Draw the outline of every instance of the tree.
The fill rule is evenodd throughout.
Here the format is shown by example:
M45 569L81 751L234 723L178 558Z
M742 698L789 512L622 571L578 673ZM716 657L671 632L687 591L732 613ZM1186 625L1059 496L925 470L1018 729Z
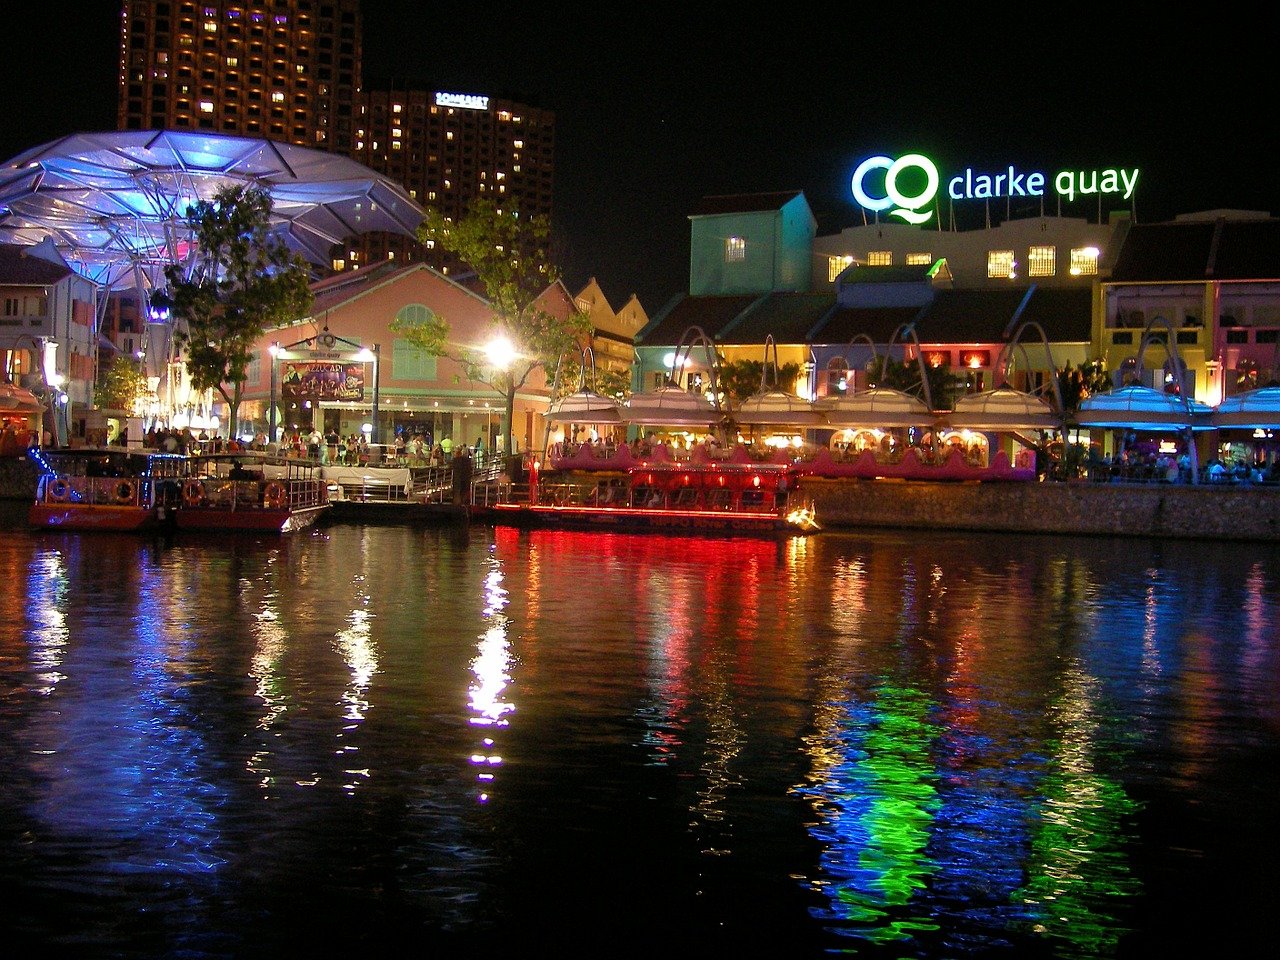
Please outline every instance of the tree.
M772 373L765 381L763 361L744 360L726 362L722 361L718 364L717 383L731 410L761 390L763 381L765 390L777 390L790 394L794 392L796 382L802 373L800 365L793 362L784 364L776 368L776 380Z
M175 333L175 341L185 349L185 363L195 390L217 390L229 406L229 435L235 437L241 392L256 345L268 327L279 326L305 316L313 304L308 268L299 255L291 253L283 240L271 232L271 199L261 187L232 185L219 190L211 201L200 200L187 209L186 218L197 248L190 262L168 266L165 271L174 319L185 323L186 329Z
M457 222L430 208L418 230L419 240L449 252L470 266L483 286L493 315L483 344L466 344L453 341L447 318L432 314L426 320L392 321L391 330L432 356L446 357L460 363L467 378L490 386L503 397L502 438L504 451L512 452L512 423L515 395L536 369L542 368L550 380L562 355L578 352L591 330L588 316L580 310L561 320L538 305L541 298L560 276L549 257L550 223L544 216L521 220L516 212L499 208L484 197L472 201L465 215Z
M901 361L889 356L886 361L874 360L868 367L869 384L873 387L885 387L924 397L918 360ZM944 410L953 407L955 398L965 391L965 377L954 374L949 367L926 364L924 369L928 382L930 401L934 410Z
M138 366L129 356L117 355L106 369L95 391L95 405L100 408L126 411L130 414L136 414L140 404L146 400L149 392L145 375Z

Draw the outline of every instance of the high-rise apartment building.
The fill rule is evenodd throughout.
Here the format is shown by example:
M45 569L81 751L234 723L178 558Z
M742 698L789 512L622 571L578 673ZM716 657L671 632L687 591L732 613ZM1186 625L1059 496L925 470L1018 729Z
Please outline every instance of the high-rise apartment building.
M353 145L354 109L360 88L361 36L358 0L259 0L252 2L169 0L124 0L121 20L118 128L127 130L174 129L251 136L346 153Z
M366 89L363 84L362 25L358 0L122 0L118 124L120 129L174 129L259 137L344 154L401 183L418 202L457 218L475 196L486 196L526 217L551 216L555 113L478 93L457 93L413 87ZM374 234L355 237L334 253L334 270L351 269L391 257L408 262L421 261L449 273L460 265L408 238Z

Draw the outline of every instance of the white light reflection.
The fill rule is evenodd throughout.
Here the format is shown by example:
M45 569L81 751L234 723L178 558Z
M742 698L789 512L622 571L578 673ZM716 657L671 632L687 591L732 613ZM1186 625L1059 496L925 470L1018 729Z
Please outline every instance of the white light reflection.
M344 707L344 719L352 721L343 728L340 739L358 729L370 706L367 695L372 678L377 671L379 661L370 636L373 617L366 609L356 608L348 615L348 627L336 635L337 647L350 673L350 683L340 700ZM351 768L343 770L345 774L367 780L370 774L368 769ZM356 754L359 748L353 744L343 744L338 754ZM345 790L354 791L361 783L353 780L343 785ZM369 599L366 595L363 599L366 604Z
M284 697L280 694L281 680L277 668L283 656L285 634L279 623L278 611L269 606L257 614L254 625L255 647L249 671L255 682L255 694L262 700L265 711L256 723L257 729L269 734L276 722L287 710ZM259 786L265 789L275 784L275 776L268 763L271 752L260 746L246 762L246 770L258 777Z
M469 724L492 731L508 724L506 716L515 709L513 704L502 697L511 679L509 671L511 662L509 638L510 621L501 611L509 603L507 593L502 586L503 576L497 560L493 558L494 567L484 581L485 599L484 616L490 621L487 630L481 635L476 656L470 665L474 679L467 690L471 712ZM503 762L492 737L487 735L482 740L482 749L471 753L469 763L478 768L477 781L483 786L476 798L483 803L490 799L489 789L494 779L493 771Z
M36 690L40 695L49 696L65 676L60 670L68 638L68 631L64 604L68 576L65 561L59 552L36 554L30 570L26 593L28 600L26 618L32 627L28 643L32 667L39 685Z

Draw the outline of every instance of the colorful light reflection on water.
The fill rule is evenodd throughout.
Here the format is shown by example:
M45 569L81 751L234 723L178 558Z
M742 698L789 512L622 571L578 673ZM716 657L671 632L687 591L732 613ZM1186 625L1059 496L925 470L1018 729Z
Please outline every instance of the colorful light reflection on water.
M1174 950L1245 949L1266 935L1267 886L1233 883L1275 839L1273 796L1280 779L1276 547L1027 538L828 534L782 541L575 533L333 526L282 540L149 541L15 532L0 537L0 714L6 789L0 796L0 894L18 918L11 942L30 947L93 943L119 957L266 955L306 947L476 950L499 943L614 955L649 950L884 957L1143 957Z

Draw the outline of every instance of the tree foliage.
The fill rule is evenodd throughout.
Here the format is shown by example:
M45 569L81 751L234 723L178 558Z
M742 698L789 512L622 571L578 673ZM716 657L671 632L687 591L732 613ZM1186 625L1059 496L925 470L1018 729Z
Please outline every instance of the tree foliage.
M95 405L100 408L125 411L130 414L135 413L139 404L146 401L149 394L146 378L137 362L125 355L117 355L105 369L95 390Z
M305 315L313 303L307 264L271 231L271 199L261 187L231 185L220 190L211 201L199 201L187 209L187 219L197 248L190 262L165 268L174 319L186 327L175 332L175 339L184 350L186 367L195 390L217 390L229 406L231 435L235 436L240 398L256 344L268 328L288 323Z
M594 371L589 363L584 374L582 356L574 350L560 358L558 380L553 386L554 398L560 399L585 388L601 395L623 402L631 395L631 371L620 371L607 366L595 366Z
M1111 375L1101 362L1085 362L1074 368L1065 367L1058 372L1059 384L1064 410L1068 414L1073 414L1079 410L1081 402L1090 396L1111 389L1112 384Z
M763 389L767 391L778 390L790 394L794 393L796 382L803 372L800 365L793 362L783 364L776 368L776 378L772 366L766 379L764 361L743 360L721 361L718 366L717 380L720 391L724 394L731 410L749 398Z
M417 231L420 240L456 256L471 268L482 285L492 312L491 323L480 343L463 343L455 340L448 319L434 314L424 321L395 320L390 329L432 356L446 357L459 363L468 379L490 386L505 399L502 432L505 451L512 451L511 434L515 394L540 367L550 380L562 355L577 354L591 331L587 314L577 311L564 320L544 310L538 301L560 277L550 255L550 221L544 217L521 219L516 212L500 208L483 196L472 201L465 215L456 222L432 207ZM498 363L485 347L501 339L509 343L511 354Z
M919 361L913 359L905 362L889 357L886 361L875 359L867 367L868 381L871 387L885 387L924 397ZM956 375L949 367L941 366L935 367L925 364L924 375L927 379L929 388L929 399L934 410L943 410L953 407L955 398L965 391L965 381L963 376Z

